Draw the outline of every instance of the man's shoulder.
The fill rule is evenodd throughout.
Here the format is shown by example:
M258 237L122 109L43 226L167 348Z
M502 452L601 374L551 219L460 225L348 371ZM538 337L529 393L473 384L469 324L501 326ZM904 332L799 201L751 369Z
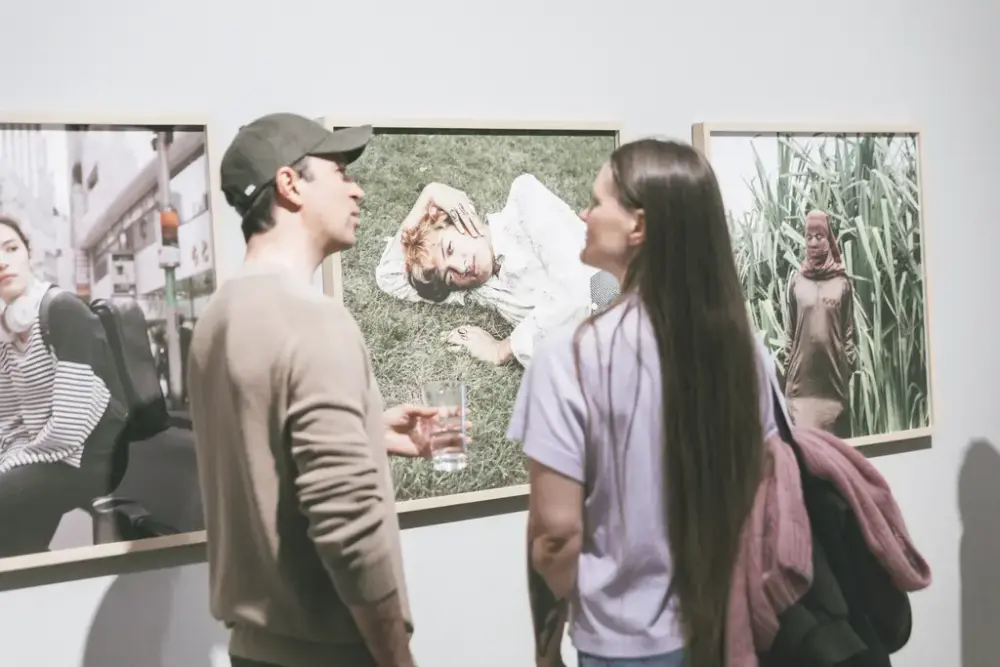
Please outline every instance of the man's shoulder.
M314 288L294 288L282 296L280 310L272 315L283 319L282 327L286 332L285 336L286 350L291 351L298 349L306 351L317 347L328 348L332 345L350 346L354 343L364 346L361 328L351 312L340 300L325 294Z
M306 337L316 334L327 334L333 331L344 332L361 336L360 327L350 310L338 299L314 290L298 292L288 307L301 317L300 321L303 326L296 326L296 332Z
M275 349L287 349L292 342L328 337L334 334L360 337L360 329L352 315L340 301L321 292L310 285L299 286L283 280L268 280L260 275L229 280L211 297L194 329L192 340L193 348L227 341L225 347L242 342L254 345L263 354L269 340Z
M300 316L308 318L320 317L337 319L344 318L353 319L339 300L325 294L310 284L301 284L283 277L276 277L272 275L262 274L241 277L229 280L212 298L206 312L215 307L230 313L242 313L248 310L258 310L272 314L275 319L281 318L291 326L295 323L286 319Z

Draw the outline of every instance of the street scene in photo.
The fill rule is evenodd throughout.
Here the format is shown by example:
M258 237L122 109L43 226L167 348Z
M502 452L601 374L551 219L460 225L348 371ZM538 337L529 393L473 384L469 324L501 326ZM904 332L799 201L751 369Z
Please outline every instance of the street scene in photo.
M205 127L201 126L79 125L0 123L0 299L5 310L5 343L0 346L0 530L0 558L203 530L185 373L191 331L216 284ZM126 430L112 418L136 395L159 398L152 410L134 409ZM22 334L15 335L19 309L36 314L39 320ZM41 294L55 294L47 324L37 313L48 313ZM115 369L124 370L114 382L108 379Z
M708 149L728 211L736 261L753 323L773 352L792 420L797 424L819 427L845 439L884 435L929 427L931 420L922 217L917 138L911 134L724 134L711 135Z
M591 312L591 269L579 262L586 229L577 214L589 204L594 178L617 144L616 132L557 132L379 129L360 160L347 170L366 192L356 246L341 255L344 302L358 321L372 355L375 374L387 406L421 402L422 383L460 378L467 384L468 418L472 425L468 467L458 472L435 472L429 460L393 459L397 501L503 488L528 482L521 444L504 438L514 399L534 346L552 327L568 321L580 321ZM456 210L461 218L473 211L484 227L484 233L471 232L452 217Z

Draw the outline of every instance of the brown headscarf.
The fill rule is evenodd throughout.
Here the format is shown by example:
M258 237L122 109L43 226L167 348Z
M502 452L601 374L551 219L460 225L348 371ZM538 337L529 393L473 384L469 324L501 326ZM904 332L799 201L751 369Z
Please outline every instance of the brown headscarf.
M828 279L838 275L845 275L846 271L837 242L833 235L827 214L818 210L812 210L806 215L805 222L806 247L804 259L800 267L800 272L804 277L814 280ZM808 238L811 234L821 235L822 239L813 247L809 247Z

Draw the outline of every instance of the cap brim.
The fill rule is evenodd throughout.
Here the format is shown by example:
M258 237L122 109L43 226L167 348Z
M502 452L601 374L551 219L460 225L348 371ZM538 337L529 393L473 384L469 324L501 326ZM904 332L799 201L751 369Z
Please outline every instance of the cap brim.
M370 124L331 131L328 137L307 155L321 157L336 157L348 164L352 163L360 157L364 151L373 134L373 128Z

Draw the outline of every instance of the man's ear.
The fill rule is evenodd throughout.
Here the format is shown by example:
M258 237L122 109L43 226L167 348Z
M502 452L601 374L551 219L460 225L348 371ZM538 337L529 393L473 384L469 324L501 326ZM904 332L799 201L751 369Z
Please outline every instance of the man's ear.
M275 182L276 193L289 202L297 206L301 204L301 194L299 185L301 180L295 170L290 167L285 166L278 169L276 173Z
M646 223L645 218L645 213L643 209L637 209L634 214L633 221L633 227L628 236L628 244L633 247L641 245L645 240Z

